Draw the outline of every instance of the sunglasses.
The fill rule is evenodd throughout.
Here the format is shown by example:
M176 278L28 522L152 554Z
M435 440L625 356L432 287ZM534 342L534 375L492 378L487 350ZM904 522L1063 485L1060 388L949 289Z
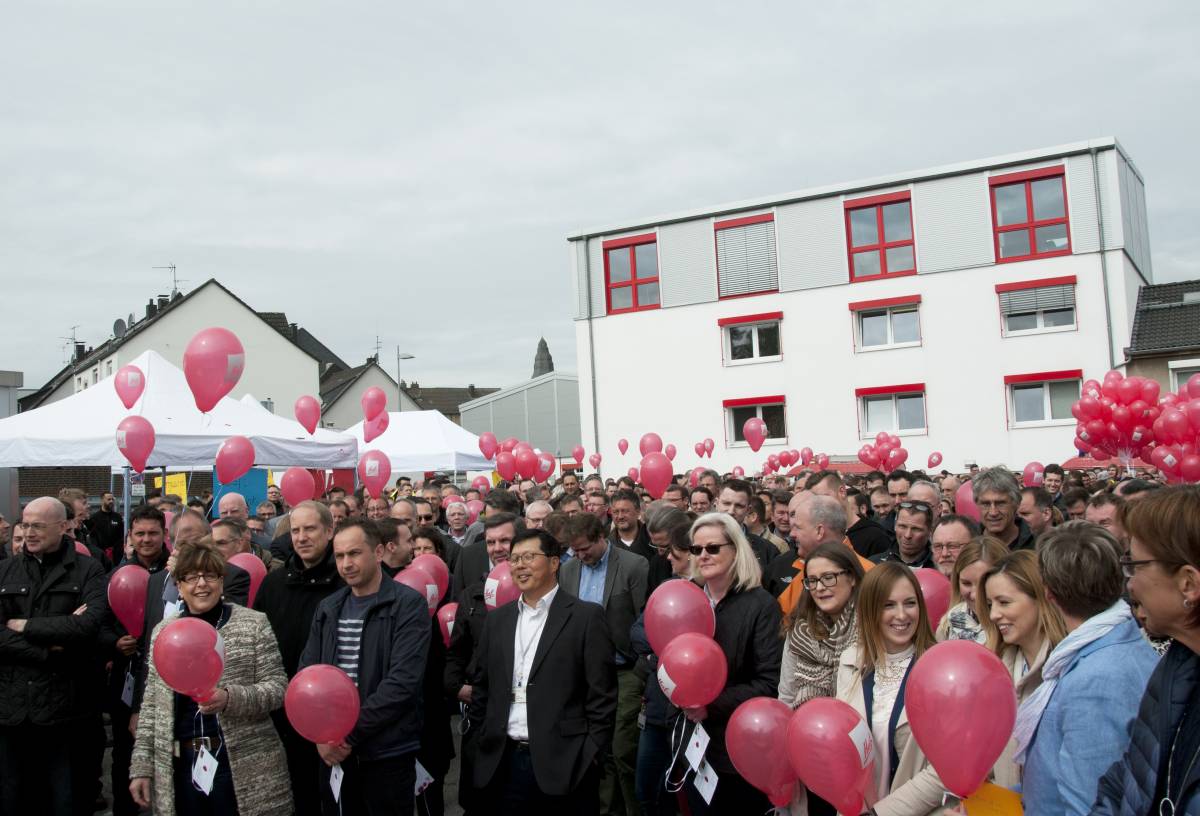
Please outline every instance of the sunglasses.
M731 543L720 543L722 544L698 545L689 546L689 551L692 556L699 556L704 553L711 555L717 555L722 547L733 546Z
M915 509L922 512L931 512L931 505L925 502L915 501L904 501L899 503L899 507L906 510Z

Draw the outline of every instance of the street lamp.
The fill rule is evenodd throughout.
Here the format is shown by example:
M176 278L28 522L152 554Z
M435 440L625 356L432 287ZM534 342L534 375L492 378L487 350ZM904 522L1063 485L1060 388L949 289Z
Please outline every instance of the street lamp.
M397 411L403 411L403 390L401 385L400 364L401 360L410 360L415 359L414 355L407 353L402 353L397 345L397 375L396 379L397 385Z

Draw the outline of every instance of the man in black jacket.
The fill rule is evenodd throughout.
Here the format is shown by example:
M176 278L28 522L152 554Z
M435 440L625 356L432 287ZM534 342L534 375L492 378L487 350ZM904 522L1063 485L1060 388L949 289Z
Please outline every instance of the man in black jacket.
M412 813L414 802L415 760L421 737L423 676L431 632L426 599L414 590L385 577L381 569L382 543L374 523L361 519L349 519L336 532L332 546L337 569L346 585L325 599L318 607L299 668L319 663L336 665L348 674L358 687L361 706L355 727L342 743L317 745L321 760L330 768L339 764L344 774L338 798L328 785L329 771L322 773L322 810L331 816L343 813L376 816Z
M80 796L79 784L88 780L72 778L71 750L79 723L98 715L98 697L80 686L91 681L96 640L107 611L104 573L98 560L77 555L72 541L65 536L67 510L58 498L44 497L32 501L23 511L24 551L0 563L0 812L7 814L37 813L64 816L90 809L91 801Z
M633 490L623 489L617 491L610 500L610 512L612 524L608 539L610 543L628 552L636 553L649 561L657 556L657 552L651 543L645 526L641 521L641 502L639 496Z
M613 642L600 606L576 599L557 588L560 544L543 530L530 530L515 539L509 560L522 598L490 612L479 648L470 707L471 728L479 730L475 774L476 785L489 791L492 813L526 816L555 813L596 814L599 767L611 749L617 700Z
M933 514L931 506L927 503L905 499L897 505L895 515L895 527L896 543L891 549L870 559L873 563L882 563L888 561L900 561L912 569L927 568L936 569L937 565L933 557L930 542Z
M282 568L269 573L262 581L253 608L266 614L276 636L284 669L290 679L297 672L301 655L307 643L316 611L321 602L344 585L337 572L330 543L333 533L333 519L328 507L319 502L305 501L292 509L289 520L293 551ZM311 816L320 812L320 796L316 769L320 767L316 748L293 730L282 708L271 713L285 748L297 815Z

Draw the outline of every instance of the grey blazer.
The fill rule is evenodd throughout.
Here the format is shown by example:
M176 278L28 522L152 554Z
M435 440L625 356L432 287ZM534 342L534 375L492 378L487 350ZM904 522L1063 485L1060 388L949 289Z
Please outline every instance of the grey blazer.
M610 632L617 651L625 660L624 665L631 666L637 661L630 642L630 629L644 608L647 598L648 570L649 564L646 558L623 549L610 543L602 603ZM559 578L560 587L575 597L579 597L580 582L583 565L578 557L571 559L560 567Z

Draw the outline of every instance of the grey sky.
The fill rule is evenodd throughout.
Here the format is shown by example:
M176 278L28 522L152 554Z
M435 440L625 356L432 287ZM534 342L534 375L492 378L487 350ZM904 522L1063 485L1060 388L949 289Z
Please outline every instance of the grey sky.
M1006 3L999 13L977 4L824 3L512 4L57 2L8 3L0 33L0 269L5 307L0 329L0 368L25 370L27 384L40 385L64 361L60 338L74 325L89 345L104 341L114 322L168 287L168 275L150 267L175 262L188 288L215 276L258 310L284 310L352 363L372 352L377 328L389 360L398 344L417 356L403 372L427 385L506 385L530 376L537 337L545 335L559 369L574 370L574 333L565 235L575 228L1111 134L1121 140L1146 178L1156 280L1200 278L1196 149L1200 69L1195 49L1200 12L1195 4Z

